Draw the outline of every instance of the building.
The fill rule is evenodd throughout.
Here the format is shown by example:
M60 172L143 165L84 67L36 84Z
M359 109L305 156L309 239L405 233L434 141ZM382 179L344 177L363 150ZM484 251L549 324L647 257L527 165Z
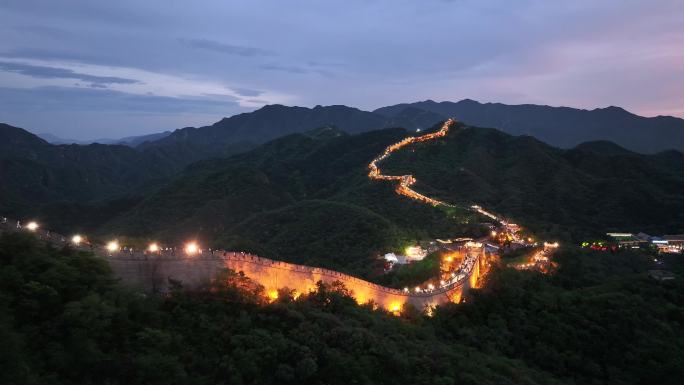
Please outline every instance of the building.
M620 233L617 232L613 233L609 233L605 234L610 237L622 248L639 248L648 245L649 241L652 238L646 234L642 233L635 234L629 233Z
M670 253L684 253L684 234L680 234L678 235L665 235L656 241L652 242L657 245L660 251Z
M424 259L427 254L427 251L425 250L420 246L410 246L405 249L406 257L409 261L419 261L423 259Z

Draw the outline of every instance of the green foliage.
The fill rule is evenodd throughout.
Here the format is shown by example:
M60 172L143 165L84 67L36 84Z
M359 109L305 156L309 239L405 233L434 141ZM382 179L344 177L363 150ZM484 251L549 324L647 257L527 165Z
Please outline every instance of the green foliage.
M367 176L367 163L386 147L408 134L402 129L390 129L349 136L332 129L321 129L310 133L290 135L267 143L252 151L224 159L207 160L190 165L181 175L99 229L100 234L128 235L138 237L155 237L159 240L176 243L189 239L198 239L201 243L227 249L241 250L289 261L336 269L367 278L375 278L382 273L381 261L377 260L378 255L399 249L408 242L434 237L451 237L455 234L481 234L477 217L461 209L444 210L431 207L396 195L393 184L370 181Z
M422 184L416 188L421 192L454 203L468 204L477 203L519 222L543 238L577 240L614 230L666 234L684 232L684 226L684 160L681 156L641 155L624 150L618 153L589 151L585 149L563 150L551 147L528 136L514 137L495 130L458 125L452 129L446 139L418 144L413 151L401 151L387 160L385 164L386 173L397 174L412 173Z
M355 383L374 384L410 383L415 384L552 384L557 382L547 374L527 367L519 361L492 354L484 354L455 341L443 341L425 324L412 324L369 307L359 307L340 285L319 285L317 290L296 300L285 296L272 304L264 304L263 289L243 276L227 271L205 290L191 292L176 290L164 297L148 296L122 289L114 283L104 262L88 254L66 249L57 250L38 243L28 234L0 235L0 334L2 338L0 382L18 384L347 384Z
M670 282L658 282L647 277L646 271L652 264L652 256L636 252L624 252L615 254L568 249L560 251L557 260L561 266L555 276L548 276L511 270L496 270L490 275L485 289L475 292L464 305L439 308L433 320L440 336L444 339L461 341L481 351L520 359L530 366L576 383L590 384L668 384L677 383L684 375L684 329L684 287L680 277Z

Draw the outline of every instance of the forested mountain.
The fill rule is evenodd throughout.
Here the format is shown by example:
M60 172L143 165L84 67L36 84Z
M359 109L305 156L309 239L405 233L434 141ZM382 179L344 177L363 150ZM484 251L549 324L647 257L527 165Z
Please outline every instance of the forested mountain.
M309 108L273 105L251 112L224 119L211 126L199 128L184 128L173 132L126 138L130 143L125 144L53 145L22 129L4 124L0 127L0 210L6 214L17 215L25 214L27 209L54 202L83 203L107 199L124 194L143 194L146 189L173 175L192 162L213 157L225 156L246 151L269 140L294 132L301 132L325 126L335 127L346 132L357 133L381 128L389 124L387 119L375 114L343 106L336 106Z
M642 118L615 107L591 111L531 105L512 106L463 100L457 103L429 101L391 106L368 112L344 106L318 106L311 108L270 105L250 113L239 114L205 127L184 129L138 137L125 138L127 145L53 145L21 129L4 124L0 125L0 209L11 214L23 214L26 207L58 202L76 202L85 203L109 198L125 193L134 193L146 186L152 186L173 175L192 162L213 157L222 157L246 151L269 140L288 134L307 131L320 127L332 127L351 134L380 129L384 127L403 127L411 130L428 128L450 115L472 125L498 128L509 133L532 135L545 142L562 147L572 147L584 141L612 141L631 150L650 152L669 148L684 149L684 126L681 119L669 117ZM609 152L615 150L608 145L602 147ZM592 144L596 151L599 144Z
M350 271L360 275L372 274L374 255L400 248L431 233L446 237L459 232L477 231L477 227L471 227L448 218L443 211L395 196L392 184L374 183L367 179L367 163L388 145L408 135L404 129L386 129L355 135L342 134L333 130L322 130L286 136L267 143L249 152L222 159L205 160L191 165L175 179L128 210L99 227L100 232L133 236L154 237L172 242L192 238L221 247L255 251L262 255Z
M638 116L618 107L599 108L592 110L586 110L563 107L555 107L539 105L509 105L498 103L482 103L466 99L458 102L437 102L430 100L420 102L401 104L380 108L373 112L390 118L400 116L408 109L412 111L418 109L437 115L431 119L442 120L451 117L470 125L482 127L492 127L514 135L529 135L557 147L570 148L587 141L605 140L613 142L630 150L642 153L654 153L671 149L684 151L684 119L667 116L649 118Z
M401 151L387 161L385 165L387 173L398 175L410 172L419 180L421 190L450 202L476 202L532 227L537 232L569 239L603 233L610 230L661 233L678 233L684 231L684 155L674 150L653 155L637 154L611 143L603 142L586 143L569 150L557 149L529 136L512 136L496 130L463 126L450 132L444 140L418 144L413 151Z
M402 129L387 129L355 135L339 134L321 135L325 130L302 134L293 134L267 143L249 152L222 159L202 161L192 165L171 182L99 227L103 233L159 238L172 242L192 238L223 247L250 250L266 256L351 271L357 274L371 274L371 257L420 239L478 233L482 230L473 224L486 221L455 209L449 212L414 202L393 193L393 183L373 182L367 178L367 163L388 145L410 134ZM606 143L588 143L571 150L556 149L528 136L512 136L493 129L476 128L459 124L444 139L420 144L394 155L381 166L391 175L413 174L418 179L417 190L464 207L477 202L519 222L546 238L573 241L601 235L611 230L652 232L656 234L681 232L684 221L684 154L673 152L644 156Z
M86 145L95 143L104 144L123 144L131 147L135 147L145 142L159 140L171 134L171 130L162 132L144 135L129 136L118 139L105 138L92 140L80 140L63 138L49 133L38 133L37 136L52 144L73 144Z
M387 125L387 119L383 116L349 107L343 106L317 106L313 108L282 106L284 105L269 105L253 112L240 114L224 119L212 125L198 128L189 127L177 130L170 135L159 140L142 144L140 148L176 148L180 146L189 149L195 154L188 152L187 156L202 159L214 155L225 154L225 147L237 144L247 148L257 145L284 135L305 131L324 126L334 126L348 133L358 133L382 128Z
M7 125L0 125L0 209L7 215L21 214L44 204L59 202L83 202L114 197L143 187L165 178L177 172L182 165L172 154L166 154L160 151L139 151L127 146L93 144L85 146L75 145L52 145L25 130Z

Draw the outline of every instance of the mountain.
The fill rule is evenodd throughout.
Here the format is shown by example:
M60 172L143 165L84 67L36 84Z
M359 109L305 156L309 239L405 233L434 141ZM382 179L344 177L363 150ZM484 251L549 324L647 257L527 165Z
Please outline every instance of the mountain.
M131 136L118 139L110 139L106 138L91 140L85 140L67 139L48 133L43 133L35 134L39 137L52 144L75 144L86 145L95 143L104 144L123 144L131 147L135 147L142 143L149 141L153 141L161 139L171 134L171 131L165 131L163 132L137 136Z
M341 106L306 108L274 105L224 119L208 127L181 129L159 139L150 138L134 148L122 145L53 145L22 129L6 125L0 127L0 211L17 216L60 213L64 226L75 212L85 213L102 205L107 207L84 219L94 227L107 219L102 213L111 214L112 230L142 234L146 231L171 237L190 227L214 241L249 216L297 204L308 199L340 202L365 208L395 224L401 237L413 237L433 225L439 233L450 227L429 210L419 214L432 220L410 223L411 214L403 204L384 200L391 187L368 183L365 175L367 162L389 144L451 112L526 108L536 111L540 122L558 114L605 115L605 110L587 111L539 106L510 106L463 101L456 103L427 101L408 105L391 106L372 112ZM483 155L481 166L504 171L516 164L517 169L501 174L483 174L494 179L484 179L478 173L465 189L456 182L462 177L443 167L462 160L453 158L434 159L422 170L443 170L448 177L430 184L426 177L424 188L452 199L487 203L514 218L542 218L539 225L558 223L557 232L587 225L588 232L608 228L628 227L658 230L672 228L673 219L664 212L678 206L679 199L670 186L680 187L675 170L681 169L682 153L677 151L667 151L643 157L618 144L600 140L577 145L574 149L558 150L526 136L513 140L495 137L501 133L490 129L492 142L478 141L468 150L478 153L468 162L475 162ZM546 183L538 187L551 198L534 189L530 193L542 202L554 202L564 208L566 202L552 194L568 194L569 207L582 206L575 212L519 209L527 206L520 193L550 176L557 191L546 191ZM227 214L246 197L211 184L214 177L226 185L264 180L270 182L257 186L267 199L254 206L239 207L236 215ZM611 211L600 212L602 218L613 216L610 220L586 221L592 213L586 211L595 201L604 202ZM168 203L162 211L185 213L167 220L152 219L157 199ZM631 200L624 205L609 202L611 198L629 200L635 196L650 204L654 200L656 210L645 212ZM620 175L635 181L628 191L621 191ZM553 173L570 170L567 181L557 181ZM118 217L117 210L134 205L137 211ZM610 114L643 119L618 109L608 109ZM540 167L551 162L547 157L563 166L557 170ZM506 158L500 159L490 153L492 148L506 152ZM165 192L163 188L184 179L188 182ZM598 175L601 166L614 171L614 175ZM432 154L426 154L425 158L415 159L415 166L421 166ZM182 194L182 200L164 200L175 193ZM555 211L559 220L543 216ZM380 130L400 125L409 129ZM205 221L213 218L217 224L208 226ZM471 195L453 195L471 189ZM597 163L587 164L579 162L587 159ZM211 170L217 175L200 175ZM532 159L540 165L523 162ZM584 193L600 197L589 199ZM180 174L186 166L199 161ZM121 218L134 218L130 223ZM226 160L206 160L216 157Z
M35 135L52 144L88 144L91 142L84 142L79 140L63 138L53 134L49 133L38 133Z
M448 218L443 211L401 198L393 194L393 185L371 182L367 177L367 163L388 145L404 138L408 132L398 128L373 131L354 135L343 134L323 135L335 130L328 128L293 134L271 141L248 152L221 159L210 159L193 164L171 181L137 204L99 227L99 233L138 237L150 237L169 242L196 238L204 244L216 244L222 247L259 252L260 255L278 257L298 262L334 268L369 277L378 266L374 256L384 252L403 249L408 244L426 236L426 230L442 236L474 230Z
M464 126L451 132L444 140L419 144L411 151L402 151L386 161L385 172L396 175L412 173L419 182L417 189L450 202L468 204L472 202L481 204L530 227L539 234L576 240L610 231L643 231L654 234L684 232L684 153L672 151L651 155L638 154L606 142L584 143L573 149L557 149L529 136L512 136L496 130Z
M135 190L142 192L143 186L156 183L178 171L184 164L173 157L158 151L139 151L128 146L95 144L85 145L53 145L23 129L0 123L0 210L7 215L23 215L45 204L60 202L84 202L115 197Z
M636 115L617 107L600 108L589 110L528 104L522 105L509 105L498 103L481 103L467 99L456 102L437 102L430 100L420 102L394 105L377 109L375 113L391 118L401 116L406 109L413 110L417 109L436 114L432 119L436 121L451 117L470 125L496 128L512 135L530 135L556 147L571 148L583 142L602 140L610 141L630 150L642 153L655 153L671 149L684 151L684 119L666 116L661 116L649 118Z
M170 135L162 139L142 144L140 148L172 148L181 146L187 150L189 156L193 156L197 159L207 158L207 154L218 155L225 155L224 149L231 145L239 145L245 148L249 148L281 136L297 132L302 132L325 126L334 126L343 131L350 133L356 133L378 129L386 126L387 119L379 115L345 106L317 106L313 108L297 107L291 107L280 105L268 105L253 112L240 114L226 118L210 126L197 128L189 127L177 130Z
M114 216L99 228L100 233L156 239L176 243L186 239L198 239L204 244L249 251L295 262L333 268L368 277L378 271L374 256L389 251L401 251L403 247L418 240L450 237L454 234L482 235L483 231L477 224L487 220L470 214L463 207L478 203L519 222L544 238L574 242L610 231L644 231L655 234L684 232L684 155L675 151L652 155L637 154L608 143L588 143L569 150L555 148L528 136L513 136L493 129L479 128L458 124L446 138L416 145L413 149L397 153L383 163L383 169L390 175L413 174L417 179L416 190L461 206L454 209L433 208L395 195L393 184L372 181L367 178L367 163L389 145L412 133L402 129L387 129L358 134L320 135L320 131L292 134L266 143L250 151L222 159L207 160L193 164L171 181L130 208Z
M120 144L54 145L20 128L4 125L0 126L0 176L0 211L15 215L27 214L27 209L57 202L81 204L115 197L122 194L138 193L146 186L154 185L178 172L190 163L213 157L220 157L246 151L264 142L286 134L327 127L329 131L320 131L316 135L336 135L346 132L356 133L382 128L387 124L387 119L375 114L344 106L333 106L309 108L272 105L255 111L223 119L212 126L180 129L175 131L120 139Z
M155 133L151 134L136 136L131 136L122 138L114 141L109 144L120 144L127 145L131 147L136 147L141 144L147 142L151 142L162 139L168 136L173 132L169 131L165 131L163 132Z

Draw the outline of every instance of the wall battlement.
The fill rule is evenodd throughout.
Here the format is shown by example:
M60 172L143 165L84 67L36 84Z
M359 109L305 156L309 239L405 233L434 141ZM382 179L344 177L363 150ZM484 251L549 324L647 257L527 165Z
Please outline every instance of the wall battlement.
M170 279L180 281L187 287L191 288L210 283L222 269L230 269L239 272L260 284L270 293L285 288L304 294L314 289L319 281L329 284L340 282L353 293L354 298L360 303L372 301L379 306L391 311L398 311L405 304L410 304L419 309L431 307L448 302L460 302L463 292L475 284L479 276L480 266L484 261L484 250L476 251L475 261L463 269L463 277L431 291L416 293L386 287L340 272L323 268L301 265L265 258L247 253L221 250L199 250L198 254L188 255L183 251L172 248L154 252L124 248L111 253L102 245L87 243L73 245L68 238L62 235L42 229L37 229L32 232L40 239L59 247L68 245L79 250L91 252L106 259L116 275L124 283L147 291L164 290ZM0 232L28 231L15 221L4 218L0 224Z

